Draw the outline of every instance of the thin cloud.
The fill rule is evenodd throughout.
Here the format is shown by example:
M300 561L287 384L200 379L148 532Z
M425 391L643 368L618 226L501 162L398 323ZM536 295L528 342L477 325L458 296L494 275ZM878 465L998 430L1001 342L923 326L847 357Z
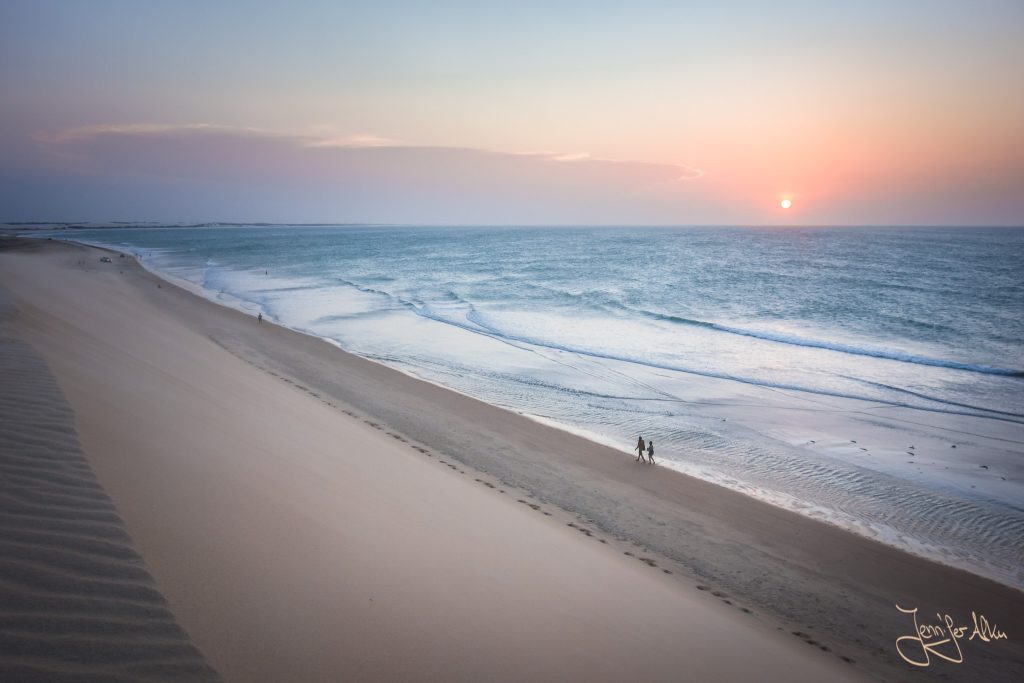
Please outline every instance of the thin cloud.
M633 162L592 156L587 152L559 154L552 154L547 155L550 160L558 162L588 162L614 164L639 164L647 162ZM669 182L678 182L698 179L704 175L703 170L680 164L649 164L678 170L681 174L673 178Z
M204 123L177 124L155 123L131 123L83 126L55 132L38 132L33 137L37 142L58 145L66 143L86 142L104 136L127 136L148 137L187 136L193 134L219 134L231 136L263 137L288 142L307 148L378 148L443 149L509 156L525 156L555 162L584 162L596 164L617 164L678 170L678 174L666 181L675 182L694 180L703 176L704 171L686 165L617 160L590 156L587 152L561 153L551 151L521 152L506 152L465 147L448 147L409 144L397 139L367 133L344 136L325 134L313 134L301 135L251 127L243 127Z
M105 135L133 135L142 136L194 132L215 132L242 135L274 135L268 131L254 128L202 123L179 124L139 123L130 124L108 124L77 127L51 133L43 131L36 133L32 138L39 142L50 143L63 143L87 140Z
M674 215L704 202L705 189L696 184L680 185L678 181L700 177L701 171L682 165L603 159L580 153L536 152L528 154L462 147L417 145L370 133L341 135L335 130L289 133L204 123L187 124L133 123L81 127L34 135L46 172L80 193L65 194L79 203L105 201L160 207L159 216L187 210L210 216L241 215L289 220L351 220L367 222L568 223L675 222Z
M554 155L550 158L555 161L571 161L590 160L593 158L587 153L571 153L567 154Z
M330 137L313 139L307 142L305 146L312 147L387 147L404 146L403 142L399 140L373 135L361 134L341 137Z

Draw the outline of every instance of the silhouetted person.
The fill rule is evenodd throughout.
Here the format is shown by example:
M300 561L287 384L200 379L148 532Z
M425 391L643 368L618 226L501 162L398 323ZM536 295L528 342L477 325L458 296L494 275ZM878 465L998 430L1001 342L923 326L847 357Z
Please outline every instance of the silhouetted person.
M645 444L642 436L638 438L638 443L635 449L638 453L637 461L644 461L644 456Z
M261 323L262 323L263 318L262 313L261 311L258 315L258 322Z
M647 452L648 456L649 464L654 464L654 449L653 440L649 440L647 446Z

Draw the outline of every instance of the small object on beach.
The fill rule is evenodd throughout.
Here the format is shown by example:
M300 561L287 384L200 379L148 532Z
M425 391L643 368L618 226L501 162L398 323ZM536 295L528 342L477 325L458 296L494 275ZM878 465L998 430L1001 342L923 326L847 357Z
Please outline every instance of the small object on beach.
M952 444L951 447L955 449L957 447L956 444Z
M99 260L100 260L100 262L110 263L111 261L111 259L110 258L106 256L102 256Z
M854 444L858 442L855 440L851 440L851 443L855 443Z
M913 450L915 448L912 444L911 446L907 447L911 450Z
M978 466L982 469L988 469L990 468L986 465L980 465Z

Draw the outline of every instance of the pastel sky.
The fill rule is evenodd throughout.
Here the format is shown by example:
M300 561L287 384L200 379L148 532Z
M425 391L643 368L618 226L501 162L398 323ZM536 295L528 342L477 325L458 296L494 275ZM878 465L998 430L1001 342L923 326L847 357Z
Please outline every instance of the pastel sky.
M0 0L0 220L114 220L531 224L1024 224L1024 4L1021 0L804 2L562 1L197 2Z

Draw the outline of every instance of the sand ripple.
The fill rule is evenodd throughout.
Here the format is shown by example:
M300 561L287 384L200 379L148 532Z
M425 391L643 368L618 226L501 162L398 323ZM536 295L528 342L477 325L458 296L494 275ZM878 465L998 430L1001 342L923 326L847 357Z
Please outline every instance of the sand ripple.
M113 505L94 476L77 441L71 410L43 360L25 343L11 335L3 323L13 312L0 301L0 456L0 681L220 681L174 618L133 546Z

